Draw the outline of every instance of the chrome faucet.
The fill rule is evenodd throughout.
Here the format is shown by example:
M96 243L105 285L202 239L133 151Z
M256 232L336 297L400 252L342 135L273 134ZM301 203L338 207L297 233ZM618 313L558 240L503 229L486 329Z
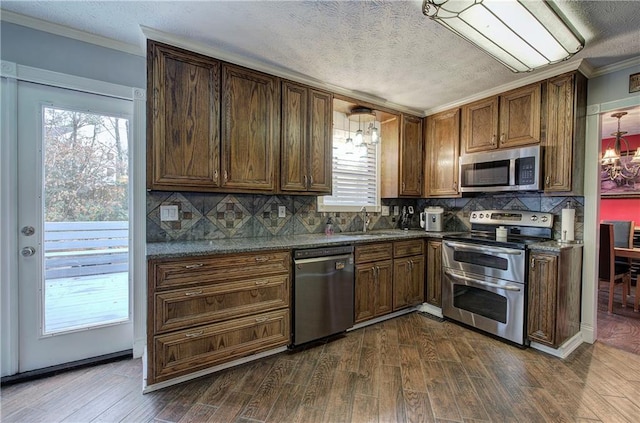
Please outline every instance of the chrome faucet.
M370 219L369 215L366 210L366 208L364 205L361 209L361 211L363 214L363 228L362 232L366 232L369 224L370 223Z

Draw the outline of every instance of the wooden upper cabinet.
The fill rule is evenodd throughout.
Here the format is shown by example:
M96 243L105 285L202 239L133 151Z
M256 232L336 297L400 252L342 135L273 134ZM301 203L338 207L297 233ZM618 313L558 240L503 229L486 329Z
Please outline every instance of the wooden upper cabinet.
M502 148L507 148L525 145L535 144L540 142L540 120L541 98L541 83L535 83L506 93L500 96L500 129L499 146Z
M148 87L150 98L147 104L147 188L154 190L210 190L219 186L220 96L220 62L213 59L149 40L147 53Z
M280 191L303 193L331 193L332 185L331 175L332 163L332 94L320 91L302 85L283 80L282 85L281 179L280 184Z
M488 150L497 148L498 112L499 101L498 97L493 97L467 104L462 107L463 128L462 133L464 149L464 153L469 153Z
M422 148L423 141L422 128L422 119L418 117L403 114L402 116L399 169L400 177L399 196L409 196L420 197L422 193L422 176L423 168L422 159L423 155Z
M546 106L543 117L545 162L544 171L544 193L564 195L568 194L582 195L583 191L586 100L586 93L587 79L577 71L549 79L546 83Z
M460 138L460 109L454 109L426 117L425 163L426 167L424 193L426 197L453 197L460 196L458 189L458 165Z
M488 98L465 105L462 109L463 129L462 134L464 149L464 153L468 153L540 143L541 83L536 83L510 91L498 96Z
M227 64L222 65L222 85L223 91L222 106L221 156L222 184L223 188L241 191L275 192L276 187L279 152L280 87L278 77Z

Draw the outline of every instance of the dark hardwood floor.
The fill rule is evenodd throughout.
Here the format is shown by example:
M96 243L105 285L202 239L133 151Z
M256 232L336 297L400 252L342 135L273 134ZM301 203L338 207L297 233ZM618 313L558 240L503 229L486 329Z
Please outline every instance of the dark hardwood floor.
M141 360L129 360L73 371L49 378L8 386L2 389L2 422L254 422L560 422L636 422L640 420L640 356L600 342L582 345L565 361L531 349L519 349L449 322L440 322L416 312L352 332L333 341L298 352L283 353L145 395L141 394Z
M640 312L633 312L632 299L628 299L628 305L622 308L622 295L620 286L614 291L613 314L608 314L608 301L609 295L608 290L603 284L598 293L597 332L597 337L598 341L617 348L636 354L640 354ZM632 286L632 292L635 292L635 286Z

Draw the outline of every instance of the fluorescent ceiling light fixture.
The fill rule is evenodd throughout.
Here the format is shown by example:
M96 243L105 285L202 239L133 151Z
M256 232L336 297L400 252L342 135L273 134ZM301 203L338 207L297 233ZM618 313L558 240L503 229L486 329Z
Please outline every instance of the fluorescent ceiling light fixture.
M540 67L566 60L584 48L584 40L559 16L548 1L534 0L423 0L423 14L485 51L514 72L528 72Z

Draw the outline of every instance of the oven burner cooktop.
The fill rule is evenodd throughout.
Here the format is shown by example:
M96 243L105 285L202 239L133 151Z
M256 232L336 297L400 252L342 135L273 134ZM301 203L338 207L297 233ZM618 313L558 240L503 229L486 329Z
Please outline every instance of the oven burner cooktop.
M470 212L471 232L465 233L451 234L442 238L476 244L496 246L519 249L526 249L528 245L538 242L542 242L552 239L553 215L548 213L524 211L490 210ZM499 226L506 229L507 237L497 239L496 230Z

